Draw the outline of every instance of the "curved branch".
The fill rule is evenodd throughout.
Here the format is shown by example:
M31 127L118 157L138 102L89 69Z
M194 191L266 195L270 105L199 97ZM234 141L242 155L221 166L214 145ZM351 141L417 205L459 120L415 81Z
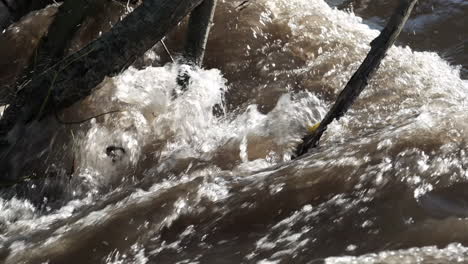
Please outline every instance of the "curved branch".
M395 42L407 21L417 1L418 0L400 0L401 3L392 16L387 24L378 37L371 42L371 49L364 61L341 92L334 104L316 130L303 138L303 142L296 148L296 158L306 153L312 148L317 146L321 137L326 130L328 125L337 118L337 120L345 114L367 85L369 80L379 67L388 50Z
M109 31L78 52L68 56L32 80L21 89L15 99L5 111L0 121L0 171L3 166L8 166L7 162L9 154L16 145L17 140L22 138L27 125L34 120L38 120L50 115L55 111L67 107L89 95L93 90L105 77L117 74L130 65L137 57L141 56L149 49L158 42L191 11L200 4L202 0L146 0Z

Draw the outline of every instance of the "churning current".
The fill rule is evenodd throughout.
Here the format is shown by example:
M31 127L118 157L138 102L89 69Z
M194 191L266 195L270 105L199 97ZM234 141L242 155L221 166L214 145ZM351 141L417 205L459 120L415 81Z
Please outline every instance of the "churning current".
M243 9L237 7L243 1L219 1L203 69L191 69L178 63L167 62L167 55L158 47L144 55L144 66L130 68L116 77L106 79L92 95L59 115L62 121L80 120L104 112L117 111L78 125L66 125L50 119L47 129L32 126L30 136L33 143L19 153L16 162L33 166L45 165L52 177L1 190L0 207L0 261L4 263L259 263L468 263L468 145L468 83L466 79L468 5L466 1L440 0L420 1L397 46L391 49L378 72L349 113L329 127L319 147L303 158L291 161L291 155L309 125L319 122L370 49L369 42L377 36L397 1L254 0ZM184 30L182 24L165 41L177 62ZM171 95L179 89L176 80L180 68L186 68L191 78L188 91L175 98ZM19 35L32 18L14 26ZM41 140L43 134L54 135L46 145ZM41 154L46 147L53 150Z

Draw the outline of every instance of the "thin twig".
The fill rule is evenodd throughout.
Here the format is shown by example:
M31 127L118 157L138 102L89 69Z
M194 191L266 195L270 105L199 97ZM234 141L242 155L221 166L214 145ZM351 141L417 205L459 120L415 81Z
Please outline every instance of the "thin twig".
M247 4L250 4L249 0L246 0L244 1L237 6L236 8L238 11L242 11L244 9L249 5Z
M160 40L162 41L160 41L165 51L171 60L172 63L176 62L175 61L172 56L169 50L164 41L164 37L163 39Z

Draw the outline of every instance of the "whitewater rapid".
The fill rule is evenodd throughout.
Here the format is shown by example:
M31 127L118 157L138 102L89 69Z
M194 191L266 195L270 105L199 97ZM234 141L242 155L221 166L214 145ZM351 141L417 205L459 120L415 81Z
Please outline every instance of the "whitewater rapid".
M466 181L468 164L466 154L468 106L468 82L460 78L461 68L450 64L434 52L414 52L410 47L392 47L374 78L347 115L331 125L323 137L319 148L303 158L291 162L291 155L309 125L319 122L369 50L369 42L380 33L354 14L332 8L322 0L257 0L241 11L236 10L237 2L223 1L219 5L207 49L206 69L194 69L178 63L165 63L164 53L157 47L145 55L152 65L141 68L131 67L119 75L105 80L90 97L67 110L59 117L65 121L81 120L107 111L118 111L79 125L65 126L50 119L54 131L53 153L43 161L61 177L47 179L45 185L33 181L22 187L20 196L5 190L0 201L0 258L6 263L317 263L397 263L468 262L466 220L448 215L435 219L427 206L418 200L431 190ZM175 79L182 68L188 71L191 81L186 92L174 99L173 93L179 89ZM167 44L176 57L180 54L182 25L167 40ZM106 152L109 145L125 149L112 159Z

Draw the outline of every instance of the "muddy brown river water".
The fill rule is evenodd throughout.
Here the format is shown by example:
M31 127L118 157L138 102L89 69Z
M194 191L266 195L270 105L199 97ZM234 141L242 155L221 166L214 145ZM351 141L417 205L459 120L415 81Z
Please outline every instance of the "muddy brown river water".
M154 66L130 68L118 76L107 79L93 95L64 113L61 119L76 120L114 109L122 111L80 125L64 126L50 119L45 128L35 124L30 131L31 142L15 158L19 167L26 167L38 158L56 176L0 190L0 262L5 263L259 263L468 263L468 80L468 0L420 0L396 47L392 48L375 77L347 115L329 127L318 148L303 158L291 161L292 152L309 125L319 122L368 51L370 41L377 36L395 6L396 1L382 0L327 1L321 0L254 0L240 12L236 7L241 1L220 1L208 45L204 69L188 69L192 81L187 92L175 99L171 95L177 88L176 75L184 65L166 62L165 53L148 52L145 59ZM179 56L181 33L177 29L166 41L174 56ZM125 149L110 158L105 151L110 145ZM42 137L53 134L53 142L44 143Z

